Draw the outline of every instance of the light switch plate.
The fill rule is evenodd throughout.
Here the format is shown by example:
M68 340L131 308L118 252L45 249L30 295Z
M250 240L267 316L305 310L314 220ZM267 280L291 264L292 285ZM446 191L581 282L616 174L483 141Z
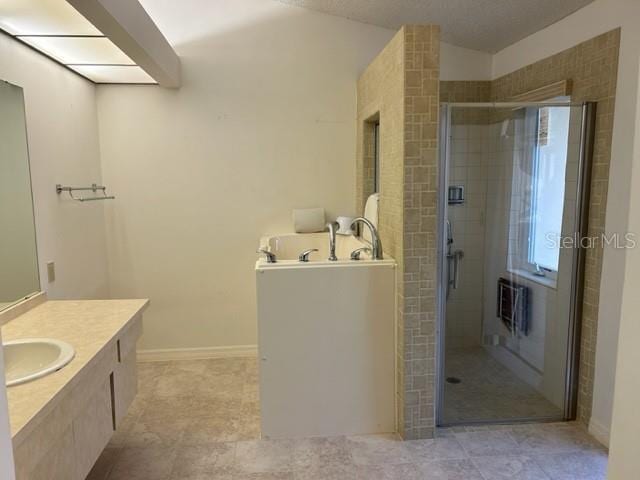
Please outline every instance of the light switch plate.
M51 283L55 281L55 264L52 260L51 262L47 262L46 267L47 265L47 273L48 283Z

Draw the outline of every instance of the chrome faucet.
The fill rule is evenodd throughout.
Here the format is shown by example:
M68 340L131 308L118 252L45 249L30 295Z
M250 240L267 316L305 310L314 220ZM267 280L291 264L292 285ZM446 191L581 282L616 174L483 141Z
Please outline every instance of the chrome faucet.
M275 254L269 251L265 248L259 248L256 253L260 253L265 255L265 260L266 258L267 263L277 263L277 259Z
M351 252L350 257L351 260L355 260L356 261L360 260L360 256L362 252L364 252L370 254L372 250L368 247L361 247Z
M326 225L328 229L329 233L330 249L328 261L337 261L338 259L335 253L336 249L336 232L339 225L336 221L330 222Z
M383 260L383 250L381 241L377 230L373 224L365 217L357 217L351 224L352 230L358 223L362 223L368 227L370 231L371 237L371 255L372 259L377 260Z

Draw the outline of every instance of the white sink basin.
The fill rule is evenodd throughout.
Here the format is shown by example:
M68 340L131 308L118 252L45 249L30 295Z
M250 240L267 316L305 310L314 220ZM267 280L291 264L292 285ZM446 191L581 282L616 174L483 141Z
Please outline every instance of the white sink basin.
M72 346L65 342L44 338L28 338L7 342L3 344L5 368L6 386L16 385L40 378L61 369L73 359L75 352Z

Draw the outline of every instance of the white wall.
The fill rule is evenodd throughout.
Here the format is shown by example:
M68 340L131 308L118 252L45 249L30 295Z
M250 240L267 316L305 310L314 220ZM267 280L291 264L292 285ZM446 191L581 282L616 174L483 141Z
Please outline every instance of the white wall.
M633 129L636 121L635 110L638 82L638 46L640 42L640 30L637 23L640 18L640 3L636 0L597 0L591 4L551 26L518 42L495 54L493 58L493 77L498 77L618 27L622 27L622 31L614 124L612 155L610 171L609 192L616 192L608 196L605 229L608 234L627 231L633 142ZM599 317L593 410L590 430L602 441L606 443L611 420L620 309L625 267L625 251L607 247L604 252L599 309Z
M150 296L152 304L146 316L142 348L154 349L250 345L256 342L254 262L259 238L262 234L291 231L291 209L306 207L325 206L329 217L355 213L355 156L356 78L393 35L392 31L265 0L210 1L196 0L182 1L179 9L170 0L144 0L143 5L182 58L183 87L175 92L154 87L98 86L98 105L104 180L120 198L108 206L107 219L111 289L113 296Z
M634 249L627 253L627 268L625 278L619 341L610 448L610 456L608 480L625 480L637 477L640 467L640 457L638 453L638 433L640 429L638 410L640 403L640 376L637 369L640 364L640 322L637 315L640 310L640 298L637 293L640 282L640 250ZM633 157L635 164L632 170L632 184L636 185L640 184L640 90L636 104L635 144ZM632 189L629 223L629 231L640 232L640 189ZM640 80L640 70L637 76Z
M36 229L41 285L51 298L88 298L108 296L104 211L101 202L83 204L58 197L55 191L55 183L78 185L100 182L101 174L94 85L4 34L0 34L0 78L19 86L24 90L27 131L36 222ZM57 278L54 283L48 284L46 278L46 261L55 261Z

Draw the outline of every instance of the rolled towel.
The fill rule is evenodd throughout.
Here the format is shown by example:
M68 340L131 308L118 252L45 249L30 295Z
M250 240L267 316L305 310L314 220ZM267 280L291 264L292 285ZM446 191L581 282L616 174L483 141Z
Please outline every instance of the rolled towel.
M293 217L294 231L297 233L310 233L325 231L326 224L325 217L325 212L323 208L312 208L308 209L293 209Z
M380 193L374 193L369 196L366 202L364 212L364 217L368 219L373 225L377 230L378 226L379 212L379 207ZM361 230L363 239L371 243L372 242L371 235L368 229L366 228Z

